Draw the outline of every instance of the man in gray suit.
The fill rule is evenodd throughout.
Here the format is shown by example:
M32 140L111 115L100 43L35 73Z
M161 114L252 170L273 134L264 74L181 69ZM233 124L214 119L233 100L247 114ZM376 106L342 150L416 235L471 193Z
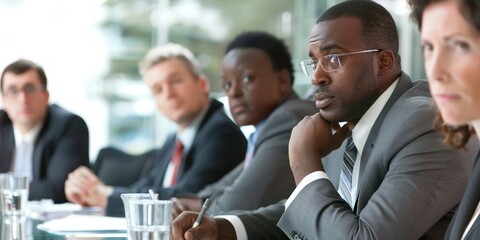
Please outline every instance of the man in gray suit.
M317 111L312 101L300 100L292 88L294 79L290 53L283 41L265 32L252 31L242 33L237 36L228 44L223 61L222 76L222 85L228 97L231 112L238 125L255 125L255 131L249 138L246 159L233 170L220 180L200 191L196 197L174 199L174 215L179 215L183 210L200 211L202 206L202 199L210 198L211 203L207 214L221 214L234 210L252 210L272 204L288 197L295 187L295 182L289 165L288 154L288 142L290 138L292 128L307 115L312 115Z
M345 1L324 12L310 33L310 60L302 61L303 70L312 77L312 83L318 87L316 106L321 112L303 120L294 128L289 145L290 164L297 186L288 200L253 212L246 212L222 218L204 218L198 227L190 229L197 214L184 213L172 223L172 239L282 239L286 238L303 239L442 239L454 209L462 196L478 146L477 142L471 142L466 151L456 151L449 146L441 143L442 135L431 126L436 112L430 106L431 99L426 82L412 83L406 74L402 73L398 53L398 38L394 20L385 8L372 1ZM337 124L343 121L348 123L342 127Z

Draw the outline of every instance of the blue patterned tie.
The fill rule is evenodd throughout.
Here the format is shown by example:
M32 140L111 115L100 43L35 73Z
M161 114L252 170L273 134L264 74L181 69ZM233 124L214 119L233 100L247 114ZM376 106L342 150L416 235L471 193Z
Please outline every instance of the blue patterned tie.
M344 152L343 163L341 171L340 179L339 192L341 196L351 207L353 210L353 204L351 200L352 180L353 169L357 155L357 149L354 144L352 136L351 137L351 133L347 139L347 145Z
M247 150L246 155L244 161L244 169L246 169L248 167L253 156L255 146L256 136L255 137L256 130L249 135L249 137L247 143Z

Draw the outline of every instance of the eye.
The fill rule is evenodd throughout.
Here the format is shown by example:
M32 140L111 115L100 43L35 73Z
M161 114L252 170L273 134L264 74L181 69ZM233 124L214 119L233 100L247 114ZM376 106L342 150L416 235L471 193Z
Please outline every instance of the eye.
M454 45L454 49L464 52L469 51L471 47L469 46L471 45L466 42L462 41L456 41L452 44Z
M340 56L336 54L330 54L332 55L328 55L324 56L329 60L330 63L336 63L340 61Z
M224 91L228 91L232 86L232 85L231 81L225 80L222 84L222 89L223 87Z
M151 89L152 94L154 95L158 95L162 93L162 88L160 87L155 87Z
M170 82L173 84L180 84L182 81L182 79L180 78L175 78Z
M422 53L424 56L424 57L429 55L432 51L433 50L433 46L431 44L425 43L421 45L421 49Z
M8 95L16 96L19 92L19 90L15 88L9 88L6 92L7 96Z
M242 80L242 84L246 84L251 83L254 79L255 77L253 75L249 74L244 74L241 80Z
M25 92L30 93L35 92L37 90L35 86L33 85L27 85L23 88Z
M318 64L318 60L316 58L315 60L311 60L311 64L314 70L317 68Z

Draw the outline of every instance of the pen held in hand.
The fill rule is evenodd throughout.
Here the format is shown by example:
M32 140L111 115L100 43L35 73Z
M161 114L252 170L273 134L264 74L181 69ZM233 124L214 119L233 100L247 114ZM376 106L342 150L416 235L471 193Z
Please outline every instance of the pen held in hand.
M196 221L194 223L192 228L193 228L197 227L200 223L208 208L210 204L210 202L208 198L205 201L199 214L197 217Z

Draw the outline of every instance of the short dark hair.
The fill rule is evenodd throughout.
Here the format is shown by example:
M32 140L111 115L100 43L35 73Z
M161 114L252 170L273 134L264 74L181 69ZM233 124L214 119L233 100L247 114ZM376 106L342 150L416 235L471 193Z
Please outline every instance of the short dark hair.
M285 69L288 71L291 79L291 83L293 86L294 78L294 73L292 61L290 53L284 41L266 32L260 31L248 31L240 34L235 37L226 47L225 54L234 49L243 48L253 48L261 50L265 52L269 57L272 63L274 69L278 71Z
M32 61L24 59L20 59L8 65L3 71L0 80L0 89L3 93L3 85L4 75L8 72L14 73L15 75L19 75L24 73L30 70L35 70L37 73L40 79L41 84L45 89L47 86L47 78L45 73L42 67Z
M382 50L386 49L390 49L397 53L399 46L398 34L395 22L391 14L381 5L372 1L364 0L352 0L348 1L342 2L326 10L317 20L317 24L324 21L333 20L342 17L351 17L358 18L362 23L362 29L365 42L373 48L377 48Z
M457 0L459 7L459 11L466 20L475 27L477 31L480 31L480 2L471 0ZM424 11L426 7L432 3L437 2L446 1L444 0L407 0L412 10L411 18L417 23L420 30L421 28L422 16Z

